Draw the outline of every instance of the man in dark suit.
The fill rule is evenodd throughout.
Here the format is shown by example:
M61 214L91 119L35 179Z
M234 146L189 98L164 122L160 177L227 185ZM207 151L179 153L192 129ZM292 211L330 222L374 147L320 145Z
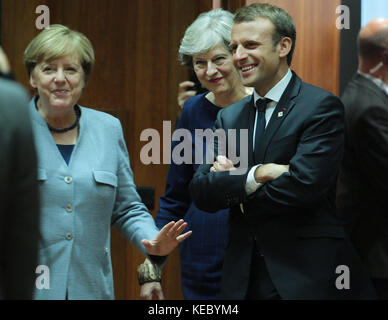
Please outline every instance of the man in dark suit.
M241 157L248 157L248 167L236 175L235 167L228 157L229 139L225 144L226 154L218 155L213 165L205 164L200 167L190 185L191 197L200 209L212 212L227 207L231 208L230 235L224 263L222 290L222 297L228 299L374 299L375 293L358 256L345 236L344 230L337 216L334 204L336 178L343 151L343 106L338 98L326 91L305 83L289 69L295 44L296 31L292 19L283 9L267 4L256 3L237 11L233 28L231 46L235 64L241 75L244 85L256 88L253 95L219 112L214 129L237 129L236 148ZM243 150L238 143L242 129L248 129L248 150Z
M38 222L38 190L36 174L36 157L28 109L28 100L25 91L15 82L7 80L0 76L0 126L1 130L0 139L0 249L0 299L31 299L33 286L35 282L37 257L37 250L39 229ZM9 74L6 58L0 47L0 73L4 75Z
M388 299L388 205L387 201L388 191L388 19L374 19L361 29L358 38L359 67L357 72L347 86L342 96L342 100L345 106L345 124L346 130L345 153L338 181L337 204L348 222L352 240L368 270L380 298Z

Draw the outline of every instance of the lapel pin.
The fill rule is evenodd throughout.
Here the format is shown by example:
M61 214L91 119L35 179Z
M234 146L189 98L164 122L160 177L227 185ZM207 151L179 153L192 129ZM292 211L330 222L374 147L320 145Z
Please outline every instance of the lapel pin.
M283 112L278 112L278 117L282 117L283 116Z

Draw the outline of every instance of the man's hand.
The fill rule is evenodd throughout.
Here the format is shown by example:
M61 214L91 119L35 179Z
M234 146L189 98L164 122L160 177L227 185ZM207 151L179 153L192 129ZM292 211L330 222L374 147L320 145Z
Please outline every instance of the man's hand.
M152 300L154 296L155 297L159 300L163 300L165 299L162 288L160 282L148 282L141 285L140 294L140 298L146 300Z
M269 163L260 166L256 169L254 175L256 182L264 184L265 183L274 180L280 176L285 172L289 172L289 165L282 165L273 163Z
M148 254L153 255L165 256L172 252L178 244L188 238L192 233L192 231L189 231L183 234L181 234L186 227L187 227L187 223L182 219L176 222L172 221L164 226L157 235L154 239L150 240L143 239L141 242L145 247Z
M225 157L226 156L219 155L221 156L217 156L216 161L214 162L212 167L210 168L210 172L218 172L227 171L236 170L232 161Z
M185 82L181 82L178 87L178 96L177 98L178 104L181 108L182 110L185 101L189 98L196 95L198 93L194 90L188 90L189 88L194 87L195 83L191 81L183 81Z

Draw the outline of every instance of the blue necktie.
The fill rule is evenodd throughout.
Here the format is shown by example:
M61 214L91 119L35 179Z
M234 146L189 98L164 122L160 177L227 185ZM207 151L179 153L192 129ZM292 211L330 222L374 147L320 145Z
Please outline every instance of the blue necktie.
M257 118L256 124L255 143L255 148L254 153L255 151L256 155L260 147L261 141L262 143L262 138L264 134L266 122L265 119L265 113L267 105L271 100L269 99L258 99L256 103L258 113Z

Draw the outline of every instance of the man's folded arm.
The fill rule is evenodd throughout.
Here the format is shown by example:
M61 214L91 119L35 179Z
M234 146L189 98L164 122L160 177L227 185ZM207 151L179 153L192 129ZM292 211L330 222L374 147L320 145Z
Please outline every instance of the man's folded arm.
M229 171L219 172L209 172L211 165L201 165L194 176L190 184L190 193L194 203L201 210L209 212L216 212L216 211L234 206L246 201L247 197L245 187L247 173L243 175L230 175Z
M269 199L265 203L271 205L271 201L282 205L296 207L306 207L315 206L317 202L325 201L330 190L335 184L339 166L343 156L344 136L343 106L339 99L333 96L327 96L320 104L305 123L295 155L290 159L289 168L289 172L284 173L278 178L270 182L266 183L254 193L251 197L258 201L262 199Z
M209 212L215 212L219 210L231 207L245 201L247 196L245 190L245 185L249 168L246 170L245 174L231 175L229 171L217 172L209 172L213 164L207 164L204 160L204 164L200 165L198 169L191 180L189 188L191 197L196 206L201 210ZM225 147L221 146L219 147L219 142L216 138L212 146L214 157L214 162L219 154L225 152ZM222 119L223 109L218 114L213 130L223 129L223 123Z

